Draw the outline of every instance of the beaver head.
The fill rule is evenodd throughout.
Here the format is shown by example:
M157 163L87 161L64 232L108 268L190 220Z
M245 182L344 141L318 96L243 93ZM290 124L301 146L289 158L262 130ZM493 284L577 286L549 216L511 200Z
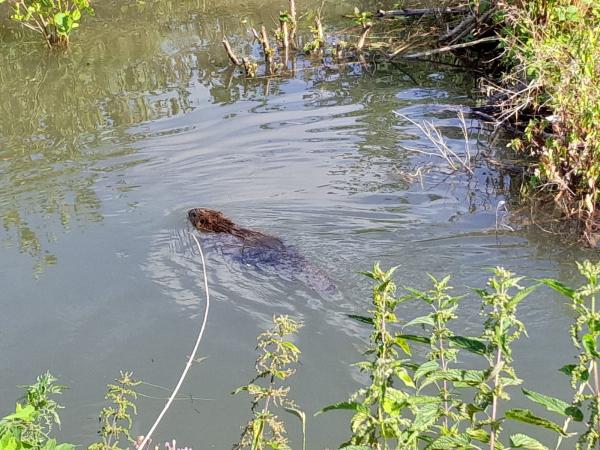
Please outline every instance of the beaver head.
M220 233L233 233L236 227L234 223L220 212L219 211L203 208L195 208L188 211L188 218L194 227L200 231Z

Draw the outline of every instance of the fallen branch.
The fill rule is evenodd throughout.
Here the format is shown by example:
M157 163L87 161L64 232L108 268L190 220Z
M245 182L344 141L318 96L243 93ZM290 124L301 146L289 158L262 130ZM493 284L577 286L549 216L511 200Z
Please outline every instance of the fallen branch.
M492 42L501 40L496 36L482 38L477 40L464 43L447 46L426 51L412 54L408 55L403 55L402 58L409 59L419 58L442 53L448 52L457 49L465 48L481 44L487 42ZM390 55L391 58L398 55Z
M378 18L392 17L415 16L431 15L450 14L463 14L469 12L470 8L466 6L462 7L458 7L434 8L405 9L391 10L386 11L384 10L378 10L374 17Z
M445 42L450 41L450 44L457 42L478 26L488 20L491 16L496 10L494 7L487 11L487 12L480 16L473 15L469 16L461 22L461 23L451 30L445 35L439 38L438 42Z

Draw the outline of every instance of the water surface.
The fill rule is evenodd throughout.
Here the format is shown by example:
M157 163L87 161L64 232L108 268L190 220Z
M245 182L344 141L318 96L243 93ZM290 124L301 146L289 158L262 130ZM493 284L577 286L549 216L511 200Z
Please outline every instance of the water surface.
M296 75L282 79L247 81L229 68L220 41L225 32L240 53L257 52L248 43L248 26L271 22L285 2L180 1L108 2L98 4L96 17L86 20L66 53L49 53L29 34L0 21L0 194L2 301L0 336L2 414L20 394L17 388L48 368L70 387L64 398L62 438L87 444L94 439L106 384L123 369L154 385L173 386L195 339L204 306L200 261L187 234L186 211L199 206L222 210L239 223L280 237L337 282L337 292L320 292L288 273L250 268L221 252L213 239L203 236L213 302L201 356L208 358L194 367L178 401L161 427L159 435L199 448L230 448L248 417L248 399L228 394L252 377L255 336L268 325L273 314L289 314L305 323L296 343L302 348L302 363L292 381L292 395L308 413L345 398L365 379L348 365L359 360L368 331L347 319L347 314L362 314L369 308L370 285L359 273L378 261L385 267L399 264L398 282L425 287L425 273L453 275L458 285L479 286L485 281L484 267L502 265L525 276L554 276L568 283L576 279L573 261L589 255L538 230L495 233L496 206L507 190L509 180L480 163L473 174L451 175L436 160L406 150L406 146L428 151L431 143L399 113L416 121L433 120L456 152L465 152L457 112L471 106L475 83L464 71L417 62L371 68L298 59ZM567 305L546 291L523 304L522 316L531 337L520 342L516 351L519 374L534 381L530 388L569 396L568 381L556 372L572 355L566 329L571 314ZM308 449L333 448L347 436L347 415L334 413L310 420ZM139 408L134 434L141 434L152 423L169 391L144 386ZM471 150L493 151L479 122L468 119ZM479 309L474 300L468 300L458 331L476 333ZM405 176L422 163L436 164L437 170L420 179ZM330 29L342 25L343 4L329 7ZM401 313L411 318L417 312L409 306ZM560 362L549 359L563 353Z

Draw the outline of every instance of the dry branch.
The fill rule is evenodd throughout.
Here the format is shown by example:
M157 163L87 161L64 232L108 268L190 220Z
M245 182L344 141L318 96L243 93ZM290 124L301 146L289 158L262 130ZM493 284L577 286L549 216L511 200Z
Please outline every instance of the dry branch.
M448 46L417 53L406 55L402 55L402 58L411 59L425 57L432 55L437 54L448 52L457 49L465 48L481 44L487 42L491 42L498 41L501 39L495 36L491 36L472 41Z
M375 17L380 18L390 17L413 16L433 15L437 16L447 14L463 14L470 11L469 7L463 6L465 7L427 8L411 9L383 10L378 10Z
M356 47L357 50L360 51L363 49L366 39L373 25L369 23L363 27L363 29Z
M274 73L274 67L273 54L274 52L270 45L267 32L264 24L261 28L260 40L262 45L265 59L267 73L271 75Z
M290 10L291 27L289 35L290 40L293 48L296 49L296 40L297 26L298 28L297 21L297 13L295 0L289 0Z
M445 42L449 41L452 43L457 42L478 26L488 20L495 11L495 8L492 8L480 16L473 15L469 15L454 28L444 35L439 38L438 42Z

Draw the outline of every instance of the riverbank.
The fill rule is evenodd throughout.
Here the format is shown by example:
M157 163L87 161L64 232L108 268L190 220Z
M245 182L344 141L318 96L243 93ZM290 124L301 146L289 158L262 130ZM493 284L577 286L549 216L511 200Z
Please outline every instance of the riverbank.
M534 203L536 209L551 210L547 217L562 217L561 231L575 232L590 246L598 245L600 225L598 216L600 163L600 137L596 127L600 117L600 49L598 42L600 34L600 2L581 0L513 1L478 2L470 7L451 4L442 9L379 11L374 17L389 21L390 16L406 21L417 11L430 18L419 24L418 32L409 24L402 33L401 43L388 53L388 57L409 59L451 53L464 63L477 66L487 98L486 106L475 109L478 114L498 127L507 127L515 136L509 146L524 162L524 181L521 188L520 203ZM413 44L426 42L435 48L416 52L404 42L409 35Z

